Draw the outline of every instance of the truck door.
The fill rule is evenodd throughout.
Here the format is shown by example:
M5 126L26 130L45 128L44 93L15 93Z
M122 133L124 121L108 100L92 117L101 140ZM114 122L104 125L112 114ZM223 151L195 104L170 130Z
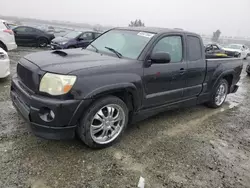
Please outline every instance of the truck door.
M146 96L145 97L143 103L144 108L161 105L173 103L182 99L183 95L183 89L185 85L187 64L184 60L184 36L180 35L169 35L163 36L158 40L150 51L150 55L157 52L166 52L170 54L171 59L171 63L161 64L153 64L149 67L144 67L144 75L143 82Z
M184 89L184 99L190 98L197 97L202 90L203 86L203 84L206 72L206 62L204 54L204 50L202 47L201 39L197 36L189 35L186 36L187 46L187 62L186 81L186 85Z

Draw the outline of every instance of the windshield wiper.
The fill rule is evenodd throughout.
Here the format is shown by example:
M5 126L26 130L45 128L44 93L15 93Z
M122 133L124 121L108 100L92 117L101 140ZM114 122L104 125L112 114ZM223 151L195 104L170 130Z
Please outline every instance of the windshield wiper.
M97 53L99 53L99 51L94 45L90 44L89 45L94 48ZM81 48L84 49L86 48Z
M116 54L118 58L121 58L122 56L122 54L114 49L106 46L105 48L112 52Z

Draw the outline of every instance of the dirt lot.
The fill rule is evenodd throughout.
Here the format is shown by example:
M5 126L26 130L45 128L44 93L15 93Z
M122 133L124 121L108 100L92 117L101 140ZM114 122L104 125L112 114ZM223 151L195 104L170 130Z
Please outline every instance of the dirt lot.
M121 141L112 147L101 150L90 150L78 140L66 141L50 141L41 139L34 136L29 131L26 124L13 108L9 96L10 78L0 81L0 188L7 188L23 187L42 188L64 187L102 188L108 187L121 188L137 187L140 176L145 178L146 188L179 187L235 188L250 187L250 107L250 79L243 70L239 92L229 96L225 105L221 108L216 110L201 106L167 112L151 118L135 125L129 127ZM17 50L9 53L11 60L11 75L15 73L16 63L20 57L38 50L30 48L20 48Z

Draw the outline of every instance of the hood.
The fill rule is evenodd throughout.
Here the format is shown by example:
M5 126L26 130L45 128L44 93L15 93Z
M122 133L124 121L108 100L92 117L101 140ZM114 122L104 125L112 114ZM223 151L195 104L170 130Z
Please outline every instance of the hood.
M241 53L241 50L239 49L225 48L223 48L223 50L233 52L237 52Z
M104 66L121 64L127 61L125 59L121 59L111 56L104 55L99 53L92 52L92 51L77 49L67 49L69 50L51 51L38 52L36 53L30 54L24 57L27 60L38 66L41 70L48 72L50 72L62 74L68 74L71 72L83 69L86 69L96 67Z
M52 40L52 42L60 43L61 42L66 42L70 40L72 39L70 39L65 37L59 36L61 37L57 37Z

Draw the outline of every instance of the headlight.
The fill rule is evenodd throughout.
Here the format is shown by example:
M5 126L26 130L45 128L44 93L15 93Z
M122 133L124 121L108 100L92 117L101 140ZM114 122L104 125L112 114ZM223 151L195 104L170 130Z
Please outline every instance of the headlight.
M73 86L76 80L76 76L72 75L62 75L50 73L46 73L42 78L40 83L39 90L40 92L44 92L49 94L52 95L61 95L65 94L69 92Z
M64 45L68 42L60 42L60 45Z
M3 60L8 58L8 57L7 53L1 52L0 53L0 60Z

